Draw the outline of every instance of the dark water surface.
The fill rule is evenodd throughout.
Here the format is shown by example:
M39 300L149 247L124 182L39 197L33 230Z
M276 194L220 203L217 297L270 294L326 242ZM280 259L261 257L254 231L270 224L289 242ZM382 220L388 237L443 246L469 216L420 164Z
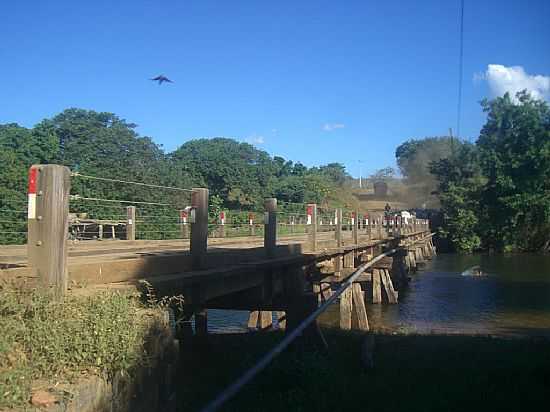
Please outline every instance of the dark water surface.
M412 279L407 289L399 295L399 305L370 305L368 309L369 321L376 328L402 329L421 332L436 331L482 333L514 335L543 335L550 336L550 256L534 255L481 255L465 256L448 254L437 256L416 274L412 275ZM480 265L482 272L489 274L484 277L462 276L462 272L475 265Z
M550 256L534 255L483 255L463 256L450 254L437 256L426 264L419 273L413 274L408 288L400 292L398 305L368 305L369 322L374 329L381 329L417 332L455 332L514 335L539 335L550 336ZM209 331L214 333L245 332L249 312L209 310ZM329 324L338 324L338 305L334 305L322 317L321 322ZM489 276L477 278L460 275L463 271L478 264Z

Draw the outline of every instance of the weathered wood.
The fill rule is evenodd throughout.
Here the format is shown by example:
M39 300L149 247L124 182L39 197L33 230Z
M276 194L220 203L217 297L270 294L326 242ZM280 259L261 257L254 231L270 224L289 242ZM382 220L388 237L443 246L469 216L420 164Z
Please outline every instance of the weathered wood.
M135 241L136 227L136 207L134 206L128 206L127 209L126 232L126 240L128 240Z
M209 193L208 189L200 188L193 188L191 199L192 208L191 213L191 235L190 248L192 259L192 265L193 269L203 269L206 265L206 259L208 235L208 203Z
M389 271L385 269L381 269L380 271L380 275L388 301L391 304L396 304L398 299L397 298L397 293L394 288L392 282L391 278L389 274Z
M351 288L347 288L340 296L340 328L344 330L350 330L352 326L352 307L353 301L352 296L352 292Z
M286 313L283 311L277 311L276 313L278 324L278 328L282 330L286 329Z
M203 336L207 335L208 331L207 324L207 311L206 309L202 309L196 312L195 313L195 327L196 335L199 336Z
M317 296L319 304L320 303L322 303L323 297L322 299L321 289L321 285L318 283L313 283L312 285L313 293Z
M260 311L260 315L259 326L261 330L264 330L271 327L272 325L272 312L270 311Z
M321 283L321 295L324 301L328 300L332 295L333 294L330 283Z
M257 329L258 327L259 315L259 311L251 311L249 315L248 326L249 329Z
M27 247L29 263L34 274L44 286L53 286L56 297L61 298L67 289L68 277L68 266L67 262L68 250L68 224L70 185L70 171L67 167L56 165L33 165L29 172L29 199L28 222L28 243Z
M359 283L355 283L351 286L352 290L353 312L357 321L357 329L364 331L369 331L369 326L365 304L364 300L364 296L363 292Z
M372 301L374 304L378 304L382 302L381 288L380 281L380 270L376 269L373 269L372 274Z
M265 212L264 223L265 227L264 232L264 244L265 252L268 257L274 257L276 252L277 226L277 199L273 198L267 198L264 203Z

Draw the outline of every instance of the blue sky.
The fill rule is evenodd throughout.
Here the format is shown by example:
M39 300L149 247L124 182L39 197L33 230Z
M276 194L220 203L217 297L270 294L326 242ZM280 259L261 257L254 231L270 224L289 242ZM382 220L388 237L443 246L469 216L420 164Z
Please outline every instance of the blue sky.
M354 176L362 160L364 174L395 163L394 148L408 138L443 135L456 124L459 29L459 0L381 1L159 1L124 0L116 1L20 1L3 3L0 36L0 123L16 122L28 127L71 106L111 112L139 125L138 133L150 136L170 151L192 138L222 136L250 142L274 155L279 155L311 166L331 162L343 162ZM460 135L473 141L485 119L478 102L484 97L525 86L542 98L549 99L550 65L550 1L465 0L463 111ZM176 82L159 86L147 79L162 73Z

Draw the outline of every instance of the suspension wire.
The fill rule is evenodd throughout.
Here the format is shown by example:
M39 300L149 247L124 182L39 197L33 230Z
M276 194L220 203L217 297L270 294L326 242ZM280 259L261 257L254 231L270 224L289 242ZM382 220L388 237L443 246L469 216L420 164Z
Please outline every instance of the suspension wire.
M458 90L457 113L457 139L460 139L461 108L462 104L462 94L463 72L463 43L464 21L464 0L461 0L460 13L460 27L459 31L460 33L459 44L460 42L459 51L459 63Z
M148 187L164 189L180 191L189 192L194 192L194 190L192 189L181 188L169 186L150 184L139 182L127 181L115 179L99 177L81 174L77 172L71 172L71 176L94 180L106 181L118 183L130 184Z
M133 204L157 205L160 206L171 206L170 204L162 203L149 202L137 201L119 200L113 199L107 199L97 198L85 197L78 195L71 195L70 198L72 200L85 200L89 201L108 202L118 203Z
M248 383L259 373L267 367L273 359L277 356L293 342L305 329L309 325L335 301L347 288L351 286L356 279L375 263L383 258L396 252L398 249L391 249L359 267L352 276L348 277L334 293L320 306L287 335L271 350L260 359L254 366L249 369L206 406L200 412L213 412L217 410L227 401L237 394L240 389Z

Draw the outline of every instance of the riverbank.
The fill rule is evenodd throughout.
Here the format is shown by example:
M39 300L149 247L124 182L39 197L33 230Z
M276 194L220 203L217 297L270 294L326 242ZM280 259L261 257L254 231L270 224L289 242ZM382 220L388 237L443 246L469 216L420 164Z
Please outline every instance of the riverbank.
M83 411L114 410L118 411L135 410L138 402L148 410L150 405L157 405L161 396L167 397L170 384L166 370L168 363L176 363L172 354L173 340L162 309L145 307L137 294L107 291L90 294L69 293L61 303L53 300L49 294L38 290L27 290L0 283L0 411L14 410ZM140 385L146 385L150 390L145 392L137 390ZM161 390L152 390L161 385Z
M544 405L549 401L550 373L550 341L542 339L515 339L492 337L456 335L402 335L376 334L375 369L365 372L360 363L361 335L326 328L324 332L329 345L329 353L288 351L282 354L248 386L226 405L223 411L360 411L364 410L387 411L417 411L526 410ZM181 411L197 411L250 366L283 337L280 332L260 334L210 335L207 344L198 345L183 353L178 395Z

